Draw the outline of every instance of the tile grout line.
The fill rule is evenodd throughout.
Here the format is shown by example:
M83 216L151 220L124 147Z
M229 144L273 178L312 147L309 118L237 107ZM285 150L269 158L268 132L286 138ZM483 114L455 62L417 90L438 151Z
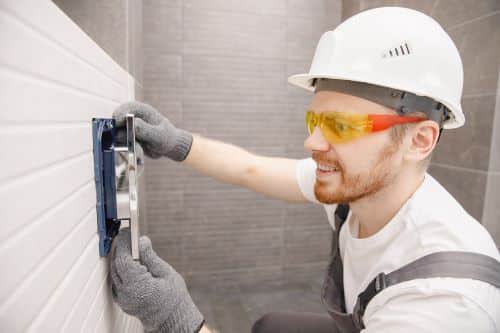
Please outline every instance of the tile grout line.
M488 18L497 14L500 14L500 10L497 10L472 19L462 22L452 26L446 28L446 30L451 32L452 31L456 29L460 28L468 24L473 23L480 20Z
M490 172L488 171L482 170L469 168L456 166L451 165L442 163L431 162L431 166L435 166L450 169L460 171L475 173L486 175Z

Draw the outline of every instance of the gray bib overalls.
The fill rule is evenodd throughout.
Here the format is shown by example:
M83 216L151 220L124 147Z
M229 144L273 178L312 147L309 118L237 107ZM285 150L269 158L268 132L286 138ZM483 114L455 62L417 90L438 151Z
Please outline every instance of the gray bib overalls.
M359 295L352 314L346 314L344 295L343 280L343 266L339 249L339 238L340 230L347 217L349 210L349 205L339 205L335 212L335 237L330 261L323 285L321 297L323 302L338 328L339 332L346 333L360 332L364 327L363 318L364 312L370 300L377 294L384 289L398 283L415 279L437 277L449 277L474 279L486 282L500 288L500 262L491 257L475 253L450 251L433 253L418 259L390 273L382 272L375 277L363 292Z
M338 205L335 214L335 231L330 258L321 293L321 299L329 315L317 313L310 313L279 311L268 313L255 322L252 328L252 333L358 333L364 328L363 315L370 300L382 290L398 283L415 279L438 277L468 278L486 282L500 289L500 262L493 258L485 255L469 252L450 251L433 253L418 259L390 273L381 272L372 280L364 291L359 295L352 314L346 313L344 294L343 267L339 249L339 236L341 228L347 217L349 210L349 205Z

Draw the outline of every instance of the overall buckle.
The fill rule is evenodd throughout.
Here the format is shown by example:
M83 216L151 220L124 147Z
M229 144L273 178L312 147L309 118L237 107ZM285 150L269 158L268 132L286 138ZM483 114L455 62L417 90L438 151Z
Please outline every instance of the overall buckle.
M386 274L383 272L382 272L378 274L375 279L375 290L377 293L382 290L386 288L387 286Z

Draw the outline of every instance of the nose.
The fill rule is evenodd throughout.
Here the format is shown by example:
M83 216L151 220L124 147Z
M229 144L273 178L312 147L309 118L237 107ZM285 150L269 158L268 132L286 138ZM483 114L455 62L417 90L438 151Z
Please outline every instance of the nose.
M304 145L305 148L311 150L311 151L315 150L320 151L327 151L331 148L329 143L324 137L319 128L320 127L315 127L313 133L305 140Z

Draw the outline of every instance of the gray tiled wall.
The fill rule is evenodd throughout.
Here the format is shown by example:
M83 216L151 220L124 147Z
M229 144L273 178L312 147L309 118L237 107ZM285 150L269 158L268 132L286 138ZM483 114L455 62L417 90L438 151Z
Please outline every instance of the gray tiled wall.
M483 214L483 222L493 236L496 241L497 246L500 247L500 165L500 74L499 76L499 83L497 89L497 95L495 111L495 116L493 122L493 131L491 143L489 166Z
M136 78L136 96L159 108L175 125L206 136L235 144L262 155L302 158L309 156L302 146L305 135L303 112L311 96L286 84L286 76L307 70L317 41L322 32L334 28L340 21L361 10L384 5L398 5L418 9L436 18L452 36L463 57L465 76L463 106L467 121L464 127L446 132L437 148L430 171L464 206L470 213L485 224L500 246L500 192L500 87L499 83L500 35L500 2L496 0L463 1L459 0L276 0L272 1L204 0L89 1L55 0L57 4L110 55ZM157 251L193 283L212 281L222 283L309 279L323 274L331 235L324 212L319 206L304 204L289 204L266 198L248 190L221 183L198 174L174 162L166 160L148 160L145 175L147 207L141 207L142 217L149 219L142 229L150 235ZM284 116L287 120L285 129L276 125Z
M85 1L73 0L53 0L54 3L62 10L111 57L134 77L140 86L142 86L142 0L90 0Z
M438 179L466 209L472 215L486 226L500 247L500 186L500 143L499 89L500 47L500 0L477 0L473 1L447 0L343 0L343 19L366 9L386 5L390 6L395 5L417 9L433 17L443 25L458 47L464 66L464 90L462 105L466 118L466 124L458 129L445 131L436 149L429 172Z
M307 71L317 42L324 31L332 29L340 22L341 0L260 0L254 1L222 0L180 0L174 1L146 0L143 7L144 83L144 99L159 109L177 126L208 137L237 145L258 154L302 159L309 156L303 145L306 134L303 117L310 95L287 85L287 74ZM323 207L310 204L290 204L268 198L249 190L222 183L199 174L178 163L164 159L147 162L148 227L155 249L192 283L253 283L261 281L301 280L321 276L324 272L330 244L331 231Z

